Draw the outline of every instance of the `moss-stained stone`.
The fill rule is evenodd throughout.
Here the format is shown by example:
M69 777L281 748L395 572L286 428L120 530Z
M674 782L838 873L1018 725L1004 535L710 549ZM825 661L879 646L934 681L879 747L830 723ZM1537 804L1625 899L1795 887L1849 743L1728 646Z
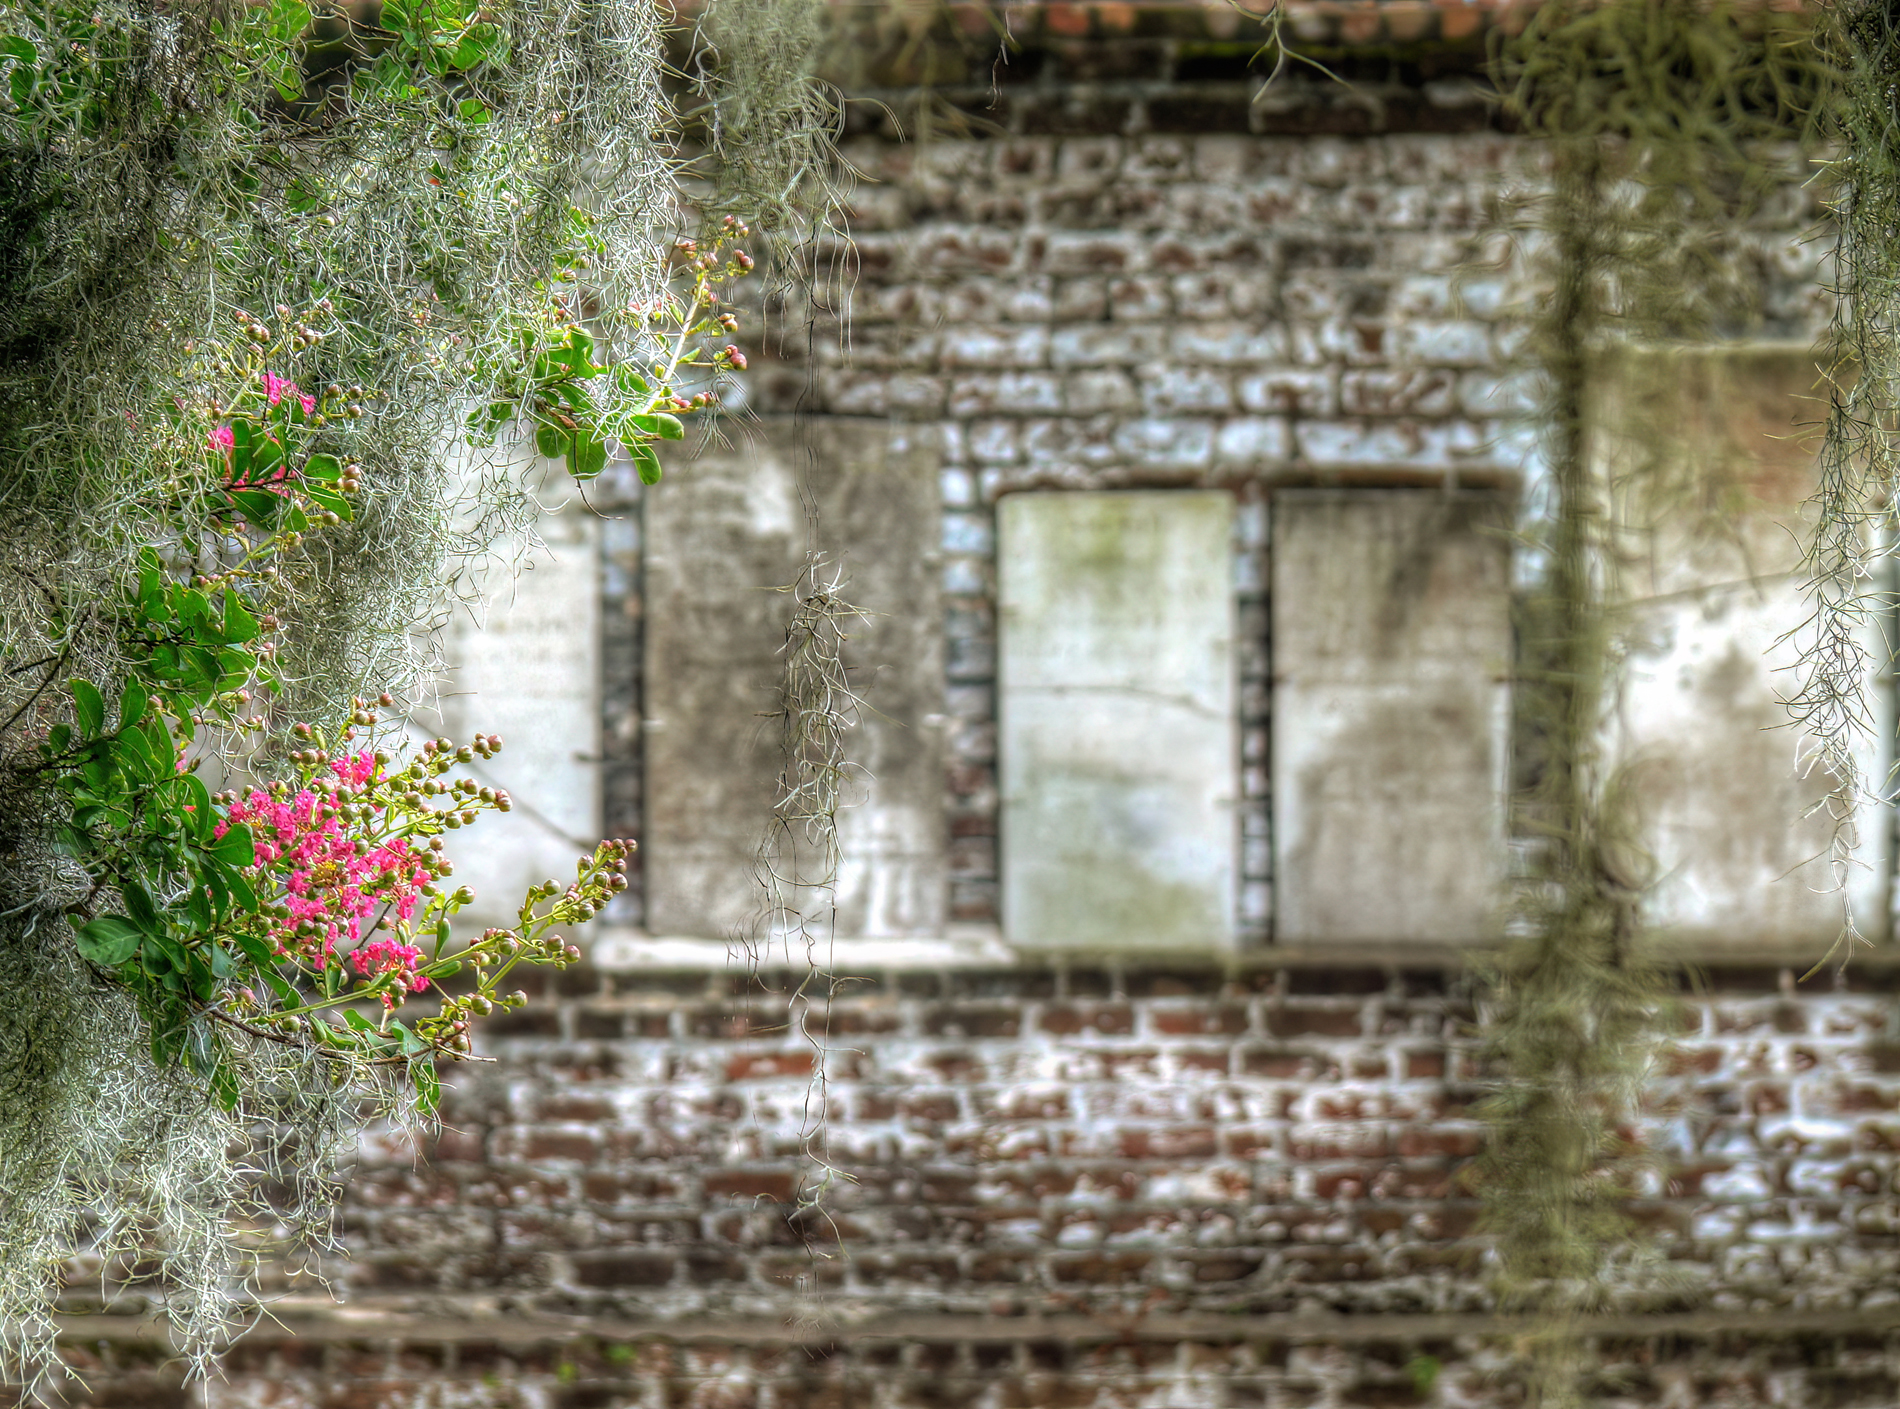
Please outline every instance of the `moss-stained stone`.
M1043 946L1221 947L1232 943L1237 832L1234 807L1237 790L1234 612L1230 576L1233 502L1224 492L1140 492L1010 496L999 505L999 700L1004 928L1014 943Z
M1630 883L1646 886L1645 916L1662 937L1697 945L1822 952L1842 922L1841 881L1863 933L1886 938L1890 816L1881 808L1851 820L1861 833L1860 864L1835 877L1827 861L1832 821L1813 807L1825 797L1830 778L1801 764L1805 742L1781 705L1809 609L1803 592L1804 507L1815 487L1815 358L1809 346L1755 345L1625 352L1597 367L1593 443L1597 470L1614 486L1626 637L1611 743L1642 854L1630 856ZM1861 633L1868 660L1869 735L1861 742L1862 775L1884 780L1891 758L1892 706L1878 678L1889 653L1878 619Z
M674 468L648 495L646 700L648 925L656 933L724 938L747 927L763 903L751 869L773 805L779 767L776 683L792 599L772 590L797 579L807 542L806 501L815 506L824 542L845 545L843 597L874 615L850 624L846 662L852 686L868 703L848 749L861 774L839 819L843 856L837 896L836 932L844 937L936 935L943 930L947 839L942 803L942 610L936 549L938 520L936 440L873 421L823 417L800 436L790 420L775 418Z
M551 878L571 878L576 855L591 851L600 833L599 518L584 505L561 466L542 461L538 488L546 503L563 505L536 525L542 544L512 583L491 587L492 599L478 611L459 611L448 628L439 714L418 720L424 727L464 743L477 732L501 734L506 746L496 758L469 769L483 780L508 789L517 804L514 811L452 838L459 880L466 879L478 897L459 921L470 929L512 924L525 889Z
M1272 633L1276 940L1296 944L1482 940L1497 931L1505 869L1504 800L1511 652L1505 515L1494 497L1416 491L1283 491L1273 502Z

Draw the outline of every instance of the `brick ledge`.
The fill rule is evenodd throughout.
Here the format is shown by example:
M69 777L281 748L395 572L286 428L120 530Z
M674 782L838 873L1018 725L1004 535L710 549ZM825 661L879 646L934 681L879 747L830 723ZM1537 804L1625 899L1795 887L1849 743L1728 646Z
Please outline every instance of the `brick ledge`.
M469 1315L411 1313L380 1304L359 1302L323 1310L279 1311L243 1337L242 1345L479 1343L523 1349L582 1341L749 1345L813 1345L899 1341L936 1344L1050 1342L1080 1343L1287 1342L1348 1344L1513 1336L1536 1330L1533 1319L1470 1313L1367 1315L1208 1315L996 1317L972 1315L884 1315L853 1323L760 1324L763 1319L661 1322L589 1317L501 1315L491 1302ZM1900 1302L1888 1306L1847 1310L1720 1311L1591 1317L1576 1323L1580 1333L1594 1338L1707 1337L1743 1334L1785 1337L1900 1331ZM69 1343L164 1344L164 1329L148 1316L77 1316L61 1318L61 1338Z
M1017 968L1031 970L1082 966L1134 970L1161 968L1246 972L1275 969L1442 970L1466 968L1494 951L1495 940L1476 939L1466 944L1393 941L1311 946L1268 944L1229 949L1139 948L1060 949L1013 945L991 926L952 927L943 937L838 939L820 954L838 974L864 974L921 970ZM580 940L595 968L613 975L671 972L724 971L751 963L744 945L720 939L659 935L629 928L602 927ZM1667 948L1669 958L1688 967L1712 969L1789 969L1797 979L1827 952L1827 940L1793 939L1780 946L1731 947L1705 942L1686 942ZM1857 951L1848 968L1887 974L1900 969L1900 946ZM758 966L774 970L804 967L804 958L776 944L758 951ZM1830 971L1823 971L1801 991L1822 991L1833 984Z

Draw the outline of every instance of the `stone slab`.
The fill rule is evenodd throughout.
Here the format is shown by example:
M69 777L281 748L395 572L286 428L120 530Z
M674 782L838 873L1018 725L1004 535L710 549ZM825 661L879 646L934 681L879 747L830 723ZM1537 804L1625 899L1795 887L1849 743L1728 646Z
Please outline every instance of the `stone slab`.
M592 851L600 836L599 518L589 511L560 467L542 462L539 491L544 503L558 506L535 525L543 545L524 559L512 581L491 573L484 606L455 609L443 638L446 672L437 711L420 722L460 742L477 733L500 733L505 745L499 756L464 770L510 791L516 808L448 838L458 877L476 890L477 901L461 918L473 930L512 922L525 889L550 878L571 880L576 857Z
M1611 731L1611 756L1623 768L1647 869L1646 917L1659 936L1704 952L1724 946L1756 951L1779 947L1819 957L1840 930L1843 900L1825 860L1831 825L1824 814L1807 815L1826 790L1827 779L1801 762L1807 741L1790 724L1780 696L1793 685L1797 646L1786 637L1807 619L1799 569L1808 529L1803 507L1814 489L1814 357L1807 347L1747 345L1704 350L1630 352L1605 367L1597 401L1596 444L1602 471L1615 486L1628 624L1626 663ZM1887 937L1891 818L1883 808L1858 818L1863 864L1847 870L1845 892L1863 934ZM1874 669L1866 683L1875 737L1862 741L1861 768L1878 785L1890 767L1893 714L1884 672ZM1862 642L1877 664L1888 655L1877 623L1870 623Z
M1224 492L1023 493L999 503L999 736L1003 931L1012 943L1034 947L1222 947L1233 943L1238 775L1235 697L1235 619L1231 581L1233 500Z
M942 935L946 919L947 863L941 716L943 690L942 611L938 556L938 454L929 436L881 422L824 417L799 433L789 419L730 429L734 444L674 458L646 499L646 854L649 929L656 934L725 938L751 932L763 905L752 867L770 815L779 767L775 685L792 598L773 589L795 580L803 563L807 526L796 467L809 450L807 484L825 543L841 547L845 598L873 614L853 624L846 659L853 688L867 703L849 751L864 773L838 820L843 855L836 892L835 930L840 937Z
M1421 491L1283 491L1272 500L1272 781L1277 941L1289 944L1482 941L1499 929L1506 866L1505 803L1512 641L1505 507L1493 497Z

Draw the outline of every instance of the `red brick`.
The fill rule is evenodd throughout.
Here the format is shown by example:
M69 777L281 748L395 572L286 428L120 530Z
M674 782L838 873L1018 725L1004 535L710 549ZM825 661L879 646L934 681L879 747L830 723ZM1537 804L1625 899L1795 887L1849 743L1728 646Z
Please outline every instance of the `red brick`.
M1110 1036L1123 1036L1132 1034L1134 1026L1134 1010L1126 1004L1104 1004L1100 1005L1062 1005L1045 1008L1038 1024L1043 1031L1060 1035L1073 1035L1088 1031Z
M944 1005L930 1008L925 1012L923 1030L930 1035L968 1038L1015 1037L1021 1033L1022 1013L1019 1007Z
M1185 1071L1206 1071L1225 1075L1231 1069L1231 1055L1229 1049L1181 1050L1172 1054L1177 1067Z
M785 1006L775 1004L771 1006L707 1008L690 1012L687 1016L687 1029L691 1035L699 1038L730 1039L782 1035L788 1031L789 1011Z
M1295 1049L1255 1049L1243 1052L1242 1069L1248 1075L1287 1080L1304 1078L1310 1074L1325 1075L1332 1064L1330 1059L1321 1054Z
M531 1163L552 1160L591 1163L599 1158L601 1151L599 1138L591 1132L526 1131L508 1142L517 1153L516 1157Z
M1133 1159L1208 1159L1217 1153L1218 1143L1214 1130L1207 1128L1163 1127L1123 1131L1118 1138L1118 1146L1123 1157Z
M1892 1089L1865 1085L1844 1088L1840 1093L1837 1104L1839 1110L1845 1113L1890 1112L1900 1109L1900 1092Z
M942 1123L959 1119L960 1109L956 1096L946 1093L903 1097L899 1103L899 1110L907 1120Z
M1222 1004L1217 1006L1185 1009L1159 1009L1151 1012L1151 1022L1156 1033L1174 1036L1193 1036L1215 1034L1237 1035L1246 1032L1248 1025L1248 1015L1244 1006L1236 1004Z
M733 1081L779 1077L793 1077L810 1078L815 1068L815 1054L809 1050L754 1054L732 1058L725 1065L726 1080Z
M722 1198L763 1199L784 1204L790 1204L796 1195L797 1175L781 1170L734 1170L710 1171L702 1177L702 1188L707 1197Z
M1290 1134L1287 1142L1289 1151L1294 1159L1306 1162L1373 1157L1385 1155L1388 1141L1385 1132L1380 1126L1367 1124L1348 1131L1331 1130L1301 1131Z
M1341 1037L1359 1036L1362 1032L1362 1016L1360 1010L1289 1004L1284 1007L1270 1007L1267 1012L1268 1029L1276 1036L1290 1037L1311 1035Z
M663 1286L673 1278L677 1263L671 1253L639 1251L577 1255L574 1259L574 1276L579 1285L594 1287Z
M1114 1286L1139 1281L1154 1260L1148 1253L1098 1253L1054 1258L1050 1264L1050 1273L1057 1282L1086 1283L1095 1286Z
M1483 1147L1482 1133L1475 1130L1449 1130L1412 1127L1400 1132L1396 1142L1397 1153L1402 1157L1415 1158L1435 1155L1456 1158L1474 1157Z

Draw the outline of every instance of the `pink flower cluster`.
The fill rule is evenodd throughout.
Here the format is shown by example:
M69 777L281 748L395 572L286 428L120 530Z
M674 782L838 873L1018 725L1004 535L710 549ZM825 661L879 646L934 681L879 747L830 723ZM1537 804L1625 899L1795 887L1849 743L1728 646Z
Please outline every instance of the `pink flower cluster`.
M404 838L387 839L358 854L356 829L329 791L309 786L288 797L255 790L234 804L216 830L221 837L236 822L251 826L255 848L255 866L263 879L281 886L280 902L290 913L271 924L270 937L280 953L301 955L321 970L342 941L353 947L348 959L361 976L395 972L409 991L421 991L429 982L413 972L424 956L415 948L384 937L363 943L364 921L386 907L402 920L411 919L421 900L421 887L434 879L421 857ZM339 787L360 788L376 779L379 767L372 752L331 761L329 766Z
M312 413L316 405L316 398L312 395L301 392L295 383L278 377L269 372L264 372L263 377L268 403L272 407L276 407L287 393L296 396L306 414Z
M296 383L267 371L263 375L263 383L269 407L277 407L287 394L296 397L306 415L313 413L317 404L316 396L302 392ZM228 423L212 428L207 437L208 446L214 450L232 450L235 446L234 431Z

